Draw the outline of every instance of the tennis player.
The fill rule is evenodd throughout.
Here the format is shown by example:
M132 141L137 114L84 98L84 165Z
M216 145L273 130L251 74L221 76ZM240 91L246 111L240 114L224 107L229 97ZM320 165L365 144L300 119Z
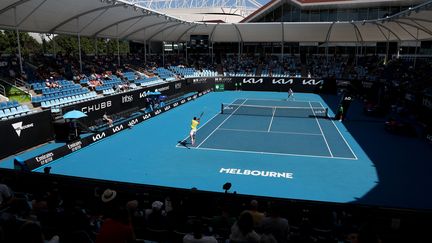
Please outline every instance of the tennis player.
M287 100L289 100L291 97L293 101L294 99L294 93L292 89L290 87L288 91L288 96Z
M342 121L344 117L344 109L342 105L339 107L339 121Z
M200 122L200 118L198 118L194 117L191 122L191 129L190 134L192 146L195 144L195 140L196 136L197 128Z

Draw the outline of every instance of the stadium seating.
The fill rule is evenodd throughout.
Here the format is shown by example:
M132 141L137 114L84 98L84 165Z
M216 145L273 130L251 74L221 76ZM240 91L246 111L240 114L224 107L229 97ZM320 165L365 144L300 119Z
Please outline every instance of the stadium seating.
M135 84L141 86L152 86L162 84L166 82L156 76L149 78L143 78L136 80L135 79Z
M93 99L97 96L96 92L86 92L82 93L77 93L74 95L60 98L60 97L52 99L41 101L41 107L44 108L58 108L69 105L74 104L88 100Z
M166 81L175 81L176 79L176 74L171 71L162 67L158 67L154 72L156 74L162 79Z
M170 66L169 69L179 75L185 78L200 77L211 77L216 76L218 75L216 71L212 71L208 69L205 69L201 71L196 70L195 68L186 67L174 66Z
M25 115L32 112L27 105L20 105L16 102L17 103L13 102L12 103L18 104L18 105L6 108L3 106L0 107L0 119L4 120ZM7 102L3 102L1 103L5 103Z
M123 73L124 79L125 77L128 81L132 81L135 80L135 76L134 72L125 72Z

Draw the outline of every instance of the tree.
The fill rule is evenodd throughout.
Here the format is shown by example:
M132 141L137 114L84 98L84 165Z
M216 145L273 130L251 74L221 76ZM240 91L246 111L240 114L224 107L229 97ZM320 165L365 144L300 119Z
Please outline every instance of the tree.
M16 31L9 30L0 31L0 53L11 54L18 54L18 48L16 35ZM38 53L42 51L42 47L40 43L39 43L31 36L26 32L19 32L20 38L21 51L22 55L28 55L32 53Z

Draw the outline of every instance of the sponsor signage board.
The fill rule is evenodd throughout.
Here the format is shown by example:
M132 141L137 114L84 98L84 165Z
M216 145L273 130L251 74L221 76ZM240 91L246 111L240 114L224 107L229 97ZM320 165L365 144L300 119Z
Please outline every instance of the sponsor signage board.
M166 105L166 106L149 113L143 114L132 118L118 125L111 127L87 137L80 140L74 141L58 148L37 156L29 159L25 161L26 166L31 170L33 170L37 168L60 158L66 155L81 149L93 143L103 140L103 139L121 131L127 128L133 127L133 126L151 118L161 114L189 101L201 96L210 92L210 90L206 90L197 94L186 97L175 103Z
M54 132L51 121L51 111L49 110L39 112L28 114L28 115L0 121L0 130L2 139L0 139L0 159L6 157L50 140L54 139Z

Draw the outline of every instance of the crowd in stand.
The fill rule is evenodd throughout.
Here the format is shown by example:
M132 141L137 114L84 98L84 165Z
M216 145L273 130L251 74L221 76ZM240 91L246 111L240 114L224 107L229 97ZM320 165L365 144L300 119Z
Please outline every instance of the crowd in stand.
M60 84L55 80L73 80L77 83L84 79L89 81L84 84L92 90L104 85L105 81L113 74L122 79L123 83L115 87L112 92L119 90L129 90L130 82L123 78L123 72L131 71L135 72L135 80L146 78L158 77L157 68L175 66L184 67L190 67L196 70L215 70L219 75L238 76L293 77L328 78L342 80L351 80L370 81L383 83L385 87L383 93L375 94L375 98L361 96L368 99L369 103L385 102L387 107L397 106L416 111L418 107L414 105L409 106L410 101L405 99L407 94L413 97L420 97L422 92L429 88L432 75L431 61L419 59L415 62L402 58L395 58L385 62L383 56L370 55L357 57L345 55L307 55L302 61L300 55L286 55L282 59L276 55L259 55L246 54L239 56L234 54L224 55L219 58L214 58L214 64L208 55L191 54L187 60L183 54L171 54L163 56L153 54L147 56L145 64L142 55L132 54L121 56L119 61L124 65L118 66L118 57L114 55L83 55L82 72L80 72L80 64L74 56L59 54L55 56L34 55L24 59L25 63L29 62L37 68L32 71L25 67L25 72L19 75L19 64L17 58L12 56L2 58L1 65L2 74L11 77L17 77L29 80L31 76L36 80L45 80L46 88L60 88ZM173 80L181 78L180 74L174 74Z
M376 224L376 218L369 218L360 214L352 214L342 210L321 210L315 214L306 212L302 209L294 209L285 203L257 201L251 198L239 200L232 194L218 197L216 201L196 196L193 191L188 196L176 197L169 195L162 195L149 202L139 195L123 195L123 191L110 189L95 189L93 195L86 194L81 197L75 192L72 197L67 190L60 190L54 182L53 188L19 192L14 192L12 183L4 181L0 185L0 242L125 242L140 239L162 239L168 242L223 242L227 240L234 242L346 242L354 243L403 242L406 238L385 238L389 231L394 230L399 237L398 226L391 227ZM244 72L246 76L267 72L271 77L275 72L294 76L300 73L312 77L330 77L374 81L385 80L385 94L381 97L405 113L414 114L418 106L409 103L406 99L406 93L419 94L431 85L432 70L430 62L418 60L415 67L412 61L401 59L391 60L384 66L383 59L377 56L369 56L356 59L346 56L309 56L303 64L298 56L286 57L282 60L275 56L258 57L245 55L239 58L234 55L224 57L219 64L212 64L209 58L197 56L187 62L183 57L176 55L167 55L163 61L160 55L152 55L148 57L147 63L143 64L143 58L136 55L130 55L122 58L121 62L134 66L138 76L153 77L153 71L164 63L168 66L173 65L191 66L197 69L210 69L230 73ZM42 64L30 75L40 80L44 80L47 88L60 88L59 84L56 80L63 78L77 81L88 78L88 86L94 88L103 85L105 80L114 74L121 79L129 66L118 67L116 56L84 56L83 73L78 72L79 64L75 57L58 55L55 57L38 56L32 57L32 62ZM1 64L7 67L4 76L17 77L19 66L16 58L10 57Z
M8 181L4 179L0 186L0 242L61 242L94 242L98 243L121 242L134 242L144 240L159 242L209 243L224 242L242 243L251 242L275 243L302 242L338 242L352 243L405 242L408 238L415 242L423 236L416 231L421 229L406 227L416 225L422 225L424 221L404 221L406 229L401 229L400 223L381 216L365 215L361 212L322 206L312 207L288 202L257 200L250 197L242 197L229 193L214 195L204 195L195 189L183 193L153 192L140 193L139 189L125 190L102 189L98 187L77 191L66 190L63 183L58 183L52 177L46 185L31 188L27 183L28 191L15 193L8 184L14 185L14 181ZM48 179L52 175L42 175ZM77 190L80 184L74 183ZM414 231L417 235L411 235Z

